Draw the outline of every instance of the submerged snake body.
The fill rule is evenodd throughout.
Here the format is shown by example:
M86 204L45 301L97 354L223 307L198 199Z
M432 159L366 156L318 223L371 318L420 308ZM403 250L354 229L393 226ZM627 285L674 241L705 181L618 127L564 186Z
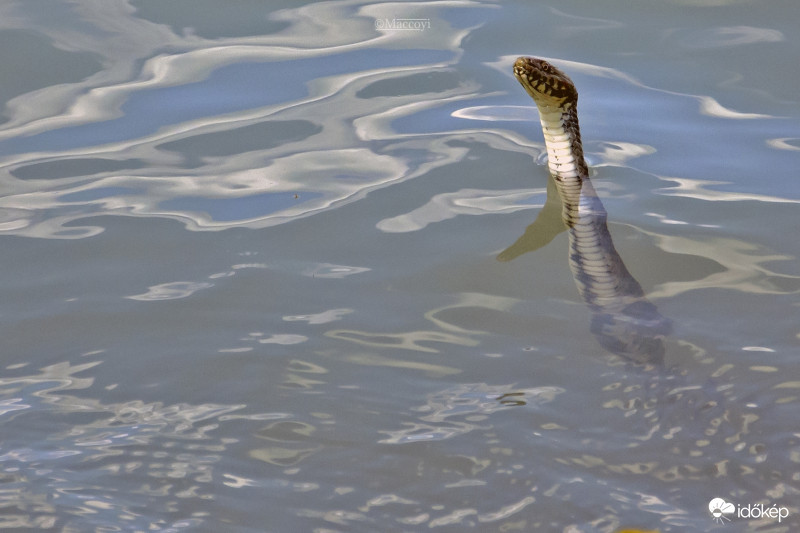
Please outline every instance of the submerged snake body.
M545 60L521 56L514 64L514 74L525 90L533 99L538 109L548 156L548 167L562 201L562 220L569 230L570 244L569 264L580 294L593 313L592 330L604 347L610 351L642 362L660 362L664 352L662 338L669 330L669 322L660 315L654 305L646 299L640 285L628 271L615 248L607 226L607 214L588 177L588 168L584 159L577 110L578 93L569 77Z

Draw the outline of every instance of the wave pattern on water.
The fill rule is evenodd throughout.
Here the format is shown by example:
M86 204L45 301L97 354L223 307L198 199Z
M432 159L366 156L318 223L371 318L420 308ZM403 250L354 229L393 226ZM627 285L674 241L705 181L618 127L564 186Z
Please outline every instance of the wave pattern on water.
M0 203L6 233L40 237L77 238L98 234L100 226L74 226L75 221L100 215L155 216L179 219L191 229L222 229L234 226L261 227L292 220L360 198L370 190L412 176L452 158L446 147L422 166L402 154L422 146L409 139L402 147L387 147L387 141L374 139L381 123L414 114L447 101L475 95L476 87L458 80L448 68L460 54L451 44L452 31L418 33L411 42L402 32L376 32L372 23L376 6L363 6L356 12L346 3L319 4L274 14L289 24L287 30L274 35L211 39L175 34L169 27L140 19L121 2L108 2L93 12L94 1L76 5L76 14L93 30L78 42L55 27L44 29L57 45L64 42L100 56L110 67L76 84L50 87L17 97L6 105L10 118L0 132L0 150L7 191ZM359 95L385 81L400 82L418 72L438 72L452 80L452 88L427 95L388 92L364 97ZM106 34L120 34L126 22L125 41L108 48ZM412 55L403 50L411 46L417 51ZM137 72L133 79L125 79L129 71Z
M10 0L0 5L0 44L18 45L32 64L4 65L4 121L0 125L0 235L50 239L7 238L5 294L0 306L9 360L0 379L0 527L83 530L265 530L373 531L386 529L618 531L632 517L664 531L706 530L705 498L750 493L786 506L796 502L800 446L793 428L800 382L792 369L799 334L794 314L800 281L791 229L799 197L792 183L799 138L784 68L765 77L766 61L741 61L765 50L788 56L791 32L763 20L693 21L693 15L713 16L729 0L675 0L674 18L644 16L629 5L593 14L565 6L463 0L373 4L352 0L293 5L269 13L258 0L76 0L50 3ZM581 87L587 158L619 252L647 295L676 326L664 340L667 362L662 368L628 366L596 343L558 244L503 265L494 256L516 240L544 201L546 155L531 106L512 78L510 66L518 53L554 55ZM387 31L376 23L396 17L423 18L432 31ZM714 61L730 47L737 55L722 68ZM260 232L220 231L294 223ZM537 251L550 236L537 233L530 238ZM704 5L688 15L684 4Z
M202 523L208 515L202 511L186 512L189 507L202 507L202 502L213 497L213 481L222 474L216 471L220 460L237 440L221 435L217 428L226 420L288 418L284 413L245 414L243 405L144 402L140 400L110 403L91 398L96 379L86 374L102 362L95 361L81 364L59 363L43 368L39 372L26 374L17 369L0 378L0 418L3 425L3 439L0 448L0 479L3 483L0 493L0 528L58 528L63 531L114 528L126 523L132 529L166 530L171 527L179 529ZM29 438L29 429L42 424L48 427L48 434L35 445ZM93 472L90 476L77 475L87 471ZM94 358L101 354L88 354Z
M452 117L492 122L497 118L476 106L459 109L460 103L494 96L460 76L456 67L463 53L458 44L473 28L457 29L436 16L437 32L377 32L373 23L387 8L347 2L320 4L274 13L273 18L289 25L275 34L208 39L140 18L123 2L77 2L69 16L88 28L81 40L56 25L41 28L55 46L99 57L104 68L80 82L47 87L15 97L5 105L9 119L0 130L0 172L4 176L5 194L0 200L0 230L8 234L53 238L80 238L95 235L104 229L88 221L103 215L172 217L193 230L219 230L237 226L256 228L283 223L334 208L364 197L369 191L426 174L433 169L463 159L465 151L452 143L456 139L478 138L511 151L530 150L532 144L508 130L466 126L454 131L425 131L430 118L453 106ZM766 119L768 115L730 111L709 96L684 95L647 87L621 71L572 61L560 61L574 71L699 101L701 112L720 117ZM511 55L493 64L507 75ZM428 16L439 11L436 2L425 6ZM477 9L491 6L474 3L464 7ZM22 24L36 15L23 13ZM416 122L414 132L403 130Z

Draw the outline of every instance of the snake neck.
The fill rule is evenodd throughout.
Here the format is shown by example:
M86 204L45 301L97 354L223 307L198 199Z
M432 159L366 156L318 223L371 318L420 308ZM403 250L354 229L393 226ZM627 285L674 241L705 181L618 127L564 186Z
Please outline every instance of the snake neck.
M548 156L548 167L562 199L562 217L567 227L572 228L583 219L585 223L589 218L605 217L605 211L600 204L588 179L588 168L584 159L576 105L572 102L566 102L558 106L550 106L537 102L538 109Z
M550 172L557 181L566 184L573 182L579 186L582 180L588 177L588 169L583 154L579 124L577 116L577 109L574 103L565 103L559 107L538 104L538 109L548 155L548 165Z

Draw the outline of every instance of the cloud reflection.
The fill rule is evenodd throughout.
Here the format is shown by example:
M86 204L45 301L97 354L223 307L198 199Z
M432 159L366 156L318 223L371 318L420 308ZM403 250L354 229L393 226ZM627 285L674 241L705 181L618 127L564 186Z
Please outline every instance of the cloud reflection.
M193 230L217 230L235 226L264 227L307 216L361 198L369 191L418 173L401 151L363 143L363 136L390 115L393 119L418 112L421 99L417 91L385 98L357 96L374 83L446 66L459 57L451 39L470 30L452 29L415 36L415 64L409 64L403 32L376 32L373 24L374 6L361 6L362 16L342 17L339 3L306 6L273 14L288 31L273 34L206 38L141 18L124 3L97 3L84 0L63 16L86 29L81 36L45 21L31 10L20 13L20 25L38 27L55 45L102 58L103 69L79 82L45 87L20 95L7 104L8 121L0 130L0 169L10 182L0 203L0 232L45 238L82 238L98 234L103 227L75 224L79 220L100 215L151 216L177 219ZM467 94L475 89L460 82L426 96L429 107L446 98ZM309 126L302 131L289 132L296 125Z
M153 6L144 1L139 14L126 3L80 0L62 14L67 24L56 24L28 7L18 7L11 25L38 28L56 48L97 58L97 71L77 82L47 85L18 95L6 103L7 122L0 128L0 172L5 178L4 196L0 200L0 232L31 237L70 239L92 237L105 229L96 222L80 222L106 215L171 218L194 230L221 230L233 227L263 228L323 212L363 198L370 191L426 174L433 169L463 159L467 151L449 141L471 135L511 151L523 151L530 142L513 132L470 125L470 121L514 121L517 110L503 106L474 106L475 99L493 96L454 68L463 53L459 44L472 29L450 27L445 19L437 19L437 31L415 32L413 44L403 32L378 32L373 21L387 14L383 4L358 6L356 17L335 1L271 13L269 22L282 29L274 34L216 34L157 23L145 18ZM769 116L726 109L709 95L678 95L697 99L701 113L725 119L754 119ZM735 43L771 41L783 36L749 27L717 28L718 38ZM618 80L652 90L619 70L562 60L572 71ZM405 125L440 114L465 121L460 129L448 132L438 124L433 131ZM403 220L385 221L386 231L399 231ZM506 74L510 56L492 63ZM580 25L609 22L575 19ZM452 110L462 100L469 104ZM430 17L438 8L428 6Z

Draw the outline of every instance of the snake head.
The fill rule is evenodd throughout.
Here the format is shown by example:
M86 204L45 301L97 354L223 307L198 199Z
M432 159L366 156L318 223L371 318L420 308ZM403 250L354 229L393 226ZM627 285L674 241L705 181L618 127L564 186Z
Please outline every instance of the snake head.
M563 72L545 60L531 57L519 57L515 62L513 67L514 75L528 93L538 105L561 107L567 104L577 104L578 93L571 79Z

